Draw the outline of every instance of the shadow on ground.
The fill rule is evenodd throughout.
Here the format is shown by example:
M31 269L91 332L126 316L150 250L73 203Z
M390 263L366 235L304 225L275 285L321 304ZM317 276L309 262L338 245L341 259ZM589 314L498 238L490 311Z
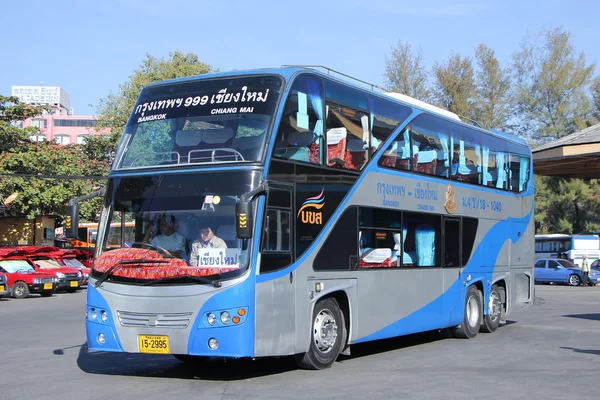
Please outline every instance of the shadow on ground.
M600 313L587 313L585 314L573 314L563 315L563 317L574 318L585 319L589 320L600 321Z
M130 353L117 353L90 351L86 343L70 348L80 347L77 362L78 367L84 372L93 374L190 379L223 381L238 380L281 374L298 369L293 357L281 357L250 359L199 358L192 362L182 362L170 355L146 355ZM340 356L339 361L348 362L363 357L443 340L452 337L447 329L404 336L397 338L381 340L369 343L352 345L350 356ZM55 355L63 355L66 348L53 350ZM507 325L514 322L507 321Z
M572 350L573 352L587 354L600 355L600 350L584 349L579 349L568 347L560 347L561 349Z

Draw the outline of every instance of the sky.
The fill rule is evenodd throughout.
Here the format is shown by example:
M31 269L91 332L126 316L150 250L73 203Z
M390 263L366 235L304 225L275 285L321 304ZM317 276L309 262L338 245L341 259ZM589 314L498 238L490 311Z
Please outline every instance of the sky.
M275 67L287 64L303 64L322 65L380 86L384 84L385 61L399 41L408 42L415 50L422 49L425 66L429 69L437 62L442 64L453 53L473 58L475 47L482 42L493 49L502 66L509 66L526 34L559 27L572 34L571 41L577 52L585 54L588 65L600 61L599 29L600 1L594 0L330 0L167 0L104 0L98 1L64 0L53 2L37 0L0 0L0 24L3 34L0 56L0 95L10 95L12 85L31 85L60 86L68 92L75 115L95 115L99 100L118 90L140 65L146 53L163 59L174 50L196 53L200 60L222 71ZM600 65L595 74L600 75Z

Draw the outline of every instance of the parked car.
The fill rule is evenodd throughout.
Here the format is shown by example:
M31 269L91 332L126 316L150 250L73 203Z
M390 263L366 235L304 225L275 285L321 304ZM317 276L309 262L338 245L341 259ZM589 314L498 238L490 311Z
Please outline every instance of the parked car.
M64 267L78 269L81 273L80 287L87 285L87 280L91 269L87 267L78 259L78 251L71 249L59 249L58 247L50 246L29 246L18 248L32 255L31 256L34 260L39 259L52 259Z
M535 283L566 283L572 286L579 286L583 279L583 272L578 266L569 260L559 259L540 259L535 262Z
M64 266L53 259L47 256L48 248L53 249L58 249L51 246L19 246L12 248L12 256L28 259L37 271L53 274L57 278L56 291L65 291L72 293L80 289L82 284L83 274L79 269Z
M0 272L6 275L9 290L13 297L19 299L28 297L30 293L38 293L45 298L53 295L58 281L56 277L52 274L37 271L31 262L24 258L19 258L15 255L11 255L7 256L6 252L0 252Z
M7 298L10 294L9 286L8 284L8 280L5 274L4 273L0 273L0 298L7 296Z

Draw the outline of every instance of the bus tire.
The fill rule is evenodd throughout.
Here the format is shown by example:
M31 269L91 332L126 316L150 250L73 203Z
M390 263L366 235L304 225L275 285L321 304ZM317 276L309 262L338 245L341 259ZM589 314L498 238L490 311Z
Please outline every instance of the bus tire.
M321 300L317 302L314 309L311 327L310 346L307 352L295 356L298 366L302 368L316 370L329 368L335 361L346 344L347 334L344 317L335 298L330 297Z
M462 323L454 328L454 335L459 338L463 338L470 339L475 337L479 331L482 321L482 297L481 293L475 285L471 285L467 290L466 295L464 315Z
M488 314L483 316L483 324L481 327L481 331L487 333L493 333L497 329L500 324L502 313L503 305L501 299L500 293L497 286L493 285L491 289L490 296L488 303Z
M14 283L12 290L12 294L14 298L19 299L27 298L29 296L30 292L27 284L21 281Z

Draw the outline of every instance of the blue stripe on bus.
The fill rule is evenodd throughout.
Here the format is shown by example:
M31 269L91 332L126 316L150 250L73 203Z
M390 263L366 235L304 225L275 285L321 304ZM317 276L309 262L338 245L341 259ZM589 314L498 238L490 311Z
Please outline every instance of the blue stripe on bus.
M440 182L439 178L417 175L411 173L378 168L375 159L373 164L366 168L326 224L319 235L297 261L286 268L281 270L258 275L257 278L257 283L265 282L283 277L296 269L308 256L323 239L324 232L328 231L337 220L345 208L352 194L370 172L386 173L390 176L395 176L401 178L408 178L420 180L426 182L442 184L445 182L450 183L456 187L474 188L474 190L491 192L497 195L512 197L518 196L523 197L533 197L533 183L530 179L527 190L523 193L518 194L508 191L501 191L493 188L489 188L482 186L475 186L457 181L447 180ZM533 211L533 199L531 208ZM514 217L508 217L509 220Z
M114 322L113 314L104 298L95 287L95 286L89 283L87 290L87 306L88 316L86 320L86 329L88 350L96 350L118 352L123 352L122 346L118 337ZM101 322L101 310L107 311L109 317L106 322ZM93 307L97 312L97 322L92 321L90 312ZM104 336L106 341L102 346L98 342L98 336L101 332Z
M435 300L411 314L374 333L354 341L354 343L358 343L387 338L418 332L441 328L438 320L428 317L433 313L444 310L443 305L455 303L460 298L464 299L465 286L463 277L471 273L477 277L469 282L471 284L485 280L480 271L483 263L479 260L487 260L496 261L501 249L507 240L511 240L513 244L517 242L524 236L533 214L533 206L528 215L522 218L510 218L495 224L480 242L471 259L461 274L448 290ZM456 311L453 320L448 320L446 327L455 326L462 322L464 310L464 306ZM483 287L487 286L484 281ZM494 269L492 266L492 275Z

